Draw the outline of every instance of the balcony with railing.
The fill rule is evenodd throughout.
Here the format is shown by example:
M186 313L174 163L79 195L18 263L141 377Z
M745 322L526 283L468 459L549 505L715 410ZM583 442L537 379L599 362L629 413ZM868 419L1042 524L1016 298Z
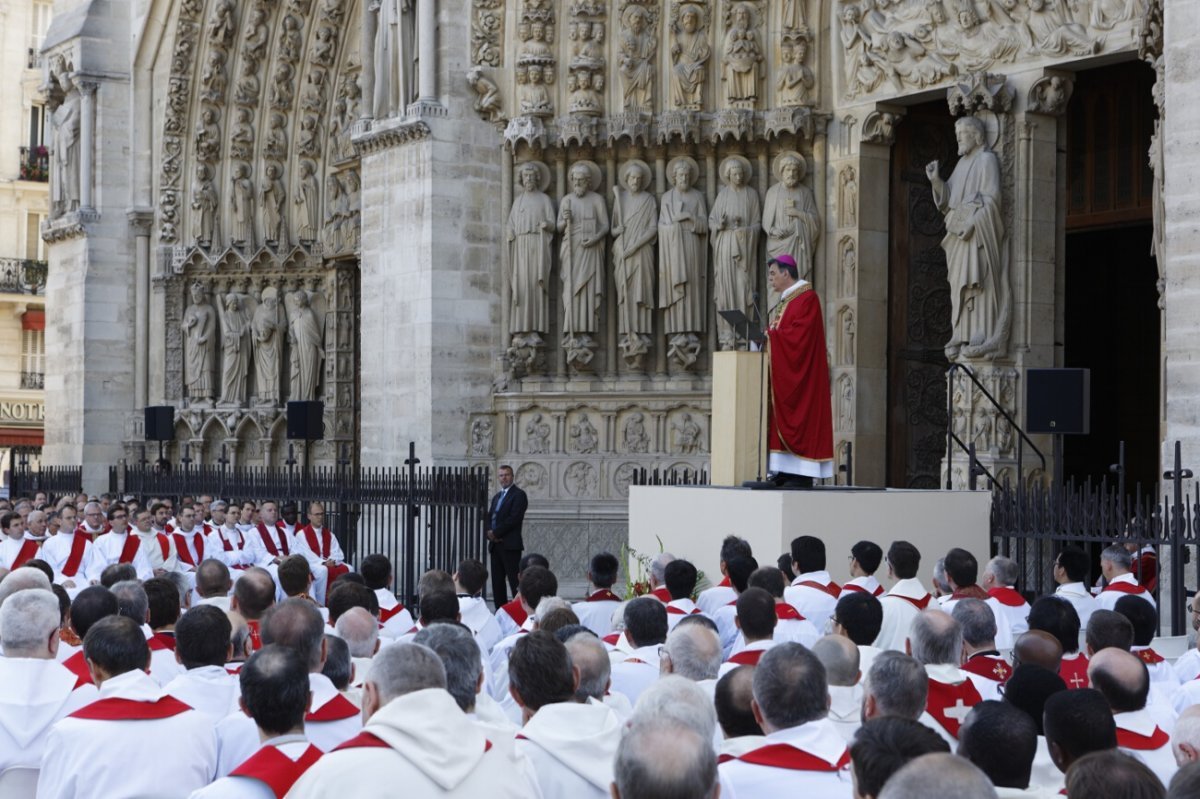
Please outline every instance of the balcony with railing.
M44 390L44 373L21 371L20 388L27 390Z
M46 261L26 259L0 258L0 293L35 295L44 295L46 284L48 267Z
M20 146L20 159L19 180L35 182L49 182L49 150L44 144L31 147Z

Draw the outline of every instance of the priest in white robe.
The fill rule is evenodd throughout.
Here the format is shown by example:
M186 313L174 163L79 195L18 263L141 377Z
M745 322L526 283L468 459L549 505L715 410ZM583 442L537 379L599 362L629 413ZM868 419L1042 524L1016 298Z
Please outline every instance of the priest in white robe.
M113 529L95 539L92 549L92 562L88 570L93 582L97 581L105 568L116 563L129 563L133 565L139 580L146 581L154 576L153 570L141 548L141 540L130 532L127 516L118 511L113 514L114 518L110 522Z
M37 792L38 799L107 799L118 796L150 796L182 799L215 779L218 744L209 719L167 694L143 671L149 666L149 648L140 627L130 619L111 615L92 625L83 643L99 699L55 724L47 737ZM132 753L147 754L135 763Z
M184 614L175 625L175 659L186 671L175 677L164 686L167 692L210 718L214 724L236 710L239 691L237 678L224 668L232 653L231 636L232 626L226 614L215 606L201 605Z

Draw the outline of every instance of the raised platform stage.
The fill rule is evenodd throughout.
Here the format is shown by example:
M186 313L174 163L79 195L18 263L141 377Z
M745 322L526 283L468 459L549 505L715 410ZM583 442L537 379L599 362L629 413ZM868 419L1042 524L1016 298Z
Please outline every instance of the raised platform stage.
M982 567L989 555L991 492L826 488L772 491L722 487L668 486L631 486L629 500L629 546L640 554L655 556L661 549L692 561L714 583L719 580L719 551L722 538L733 533L748 540L760 565L773 564L797 535L816 535L826 543L828 569L839 584L848 579L849 549L858 540L867 539L878 543L886 552L891 541L901 539L913 543L922 553L920 577L927 587L934 563L952 547L961 546L976 555ZM885 563L876 575L885 587L890 587Z

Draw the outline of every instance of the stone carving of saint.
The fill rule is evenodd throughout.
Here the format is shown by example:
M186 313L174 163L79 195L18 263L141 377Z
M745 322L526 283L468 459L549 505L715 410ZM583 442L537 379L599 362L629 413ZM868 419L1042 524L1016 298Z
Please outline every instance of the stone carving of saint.
M218 0L211 15L208 27L208 38L210 42L221 44L227 47L231 42L236 30L235 12L236 8L234 0Z
M543 79L544 75L543 69L536 64L527 68L523 67L518 67L518 76L526 74L525 83L519 87L520 110L521 115L526 116L548 117L553 115L553 109L550 91Z
M598 440L598 434L596 429L589 419L587 414L583 413L571 427L569 432L576 451L582 454L590 454L597 452Z
M641 357L648 351L653 325L653 310L655 306L655 244L658 234L658 216L656 198L644 189L649 185L651 176L649 166L635 159L624 166L622 174L626 191L614 186L613 264L618 306L618 330L621 337L621 347L630 366L641 367Z
M851 2L842 9L842 22L840 32L844 57L844 68L847 97L855 97L862 93L874 91L884 79L884 73L876 56L872 50L872 39L863 22L861 9Z
M1101 39L1094 39L1089 35L1085 26L1069 18L1065 3L1043 0L1027 0L1029 16L1026 22L1036 48L1046 55L1087 55L1098 51L1103 43Z
M673 425L673 429L676 435L676 448L680 454L695 454L699 452L701 443L701 428L694 420L691 414L685 412L680 417L678 422Z
M217 321L215 310L209 302L204 284L197 282L190 287L191 302L183 315L182 330L184 339L185 383L190 404L199 406L211 403L213 399L213 378Z
M286 121L284 115L280 113L272 113L269 119L264 148L266 155L271 158L284 159L287 154L288 139L286 129Z
M815 77L811 69L804 64L807 52L807 42L801 39L792 46L787 46L782 49L783 66L777 79L778 103L781 107L798 107L810 104L809 93L815 85Z
M54 161L56 168L54 186L57 192L54 198L56 213L60 215L78 210L80 201L81 94L68 72L65 61L57 59L55 78L63 94L61 102L53 112L54 130Z
M562 235L560 258L562 274L564 322L563 329L567 337L579 334L594 334L598 328L599 301L604 284L605 239L609 231L609 220L605 200L593 190L593 181L599 182L599 169L588 163L577 163L571 168L569 178L571 192L560 203L557 226Z
M298 18L290 13L283 17L279 46L279 58L291 62L299 61L302 45L302 37Z
M648 12L640 6L633 5L628 7L623 17L625 29L621 35L619 69L623 100L623 110L628 111L651 111L655 68L654 57L657 50L657 39L652 30Z
M782 27L786 30L807 30L807 17L805 5L805 0L782 0L782 10L781 19Z
M255 405L274 407L279 405L280 354L281 340L284 334L284 325L280 318L277 288L268 287L263 290L261 302L254 312L252 323L252 331L256 388L255 397Z
M521 164L518 174L522 189L513 202L508 222L507 239L510 245L511 285L510 328L514 334L531 332L545 334L549 329L549 287L552 258L552 241L557 220L553 202L543 190L544 179L548 179L549 172L536 162Z
M270 95L271 107L283 110L290 109L294 93L294 85L293 81L294 69L291 65L285 62L279 62L272 79L272 85Z
M201 113L201 118L197 123L194 135L195 150L197 159L206 162L216 161L219 154L220 142L220 133L217 121L217 115L214 109L205 107Z
M603 113L603 100L600 91L603 86L603 73L592 74L588 69L581 69L568 75L568 89L570 93L570 113L588 116L597 116ZM575 82L573 88L571 80Z
M625 424L623 435L626 452L638 454L647 453L649 448L649 438L645 430L644 421L644 415L640 412L634 412L628 418Z
M294 202L299 208L299 240L303 243L311 243L317 239L320 228L320 214L319 183L315 175L315 166L313 162L301 159L299 167L300 174Z
M838 201L839 227L854 227L857 223L858 188L855 168L847 166L839 173L839 197Z
M246 58L242 63L239 77L236 84L235 99L237 103L249 106L257 106L259 102L260 84L257 73L258 65L254 58Z
M265 53L269 38L269 31L266 23L267 15L266 9L262 7L255 7L244 28L245 32L243 52L257 59L261 59Z
M202 74L203 99L214 103L223 104L227 85L226 68L226 54L223 50L215 48L209 51L205 67Z
M885 69L897 90L902 90L905 86L922 88L936 83L944 78L955 74L955 67L927 48L915 38L900 31L893 31L887 35L885 53Z
M721 164L721 179L725 185L718 194L709 216L709 227L712 232L714 287L714 299L717 310L748 310L751 304L753 282L757 261L757 244L761 221L760 201L756 191L747 184L750 164L741 156L730 156ZM723 320L718 323L721 349L733 349L736 343L736 332Z
M292 295L293 300L288 323L288 338L291 349L291 400L309 401L317 399L321 374L321 366L324 359L324 337L321 324L311 306L308 292L298 289Z
M590 34L586 41L581 46L579 55L573 64L596 70L602 70L606 64L604 42L606 31L604 23L594 21L590 26Z
M195 245L207 249L219 238L217 231L217 219L219 208L219 200L209 167L204 164L197 164L196 181L192 189L191 207L193 211L193 232Z
M265 178L260 190L260 200L263 208L265 241L269 244L287 244L287 223L286 204L287 196L278 165L269 162L265 169Z
M816 241L820 231L820 220L812 190L801 183L806 171L805 160L794 152L781 154L776 160L776 176L779 181L768 190L764 203L763 228L767 236L767 257L776 257L783 254L790 254L798 265L801 279L810 281Z
M731 25L725 36L722 57L722 76L725 107L753 109L757 101L760 68L763 61L763 53L758 34L753 26L754 10L748 3L741 3L734 7Z
M249 372L251 367L250 356L250 333L251 319L240 294L231 292L224 297L221 318L222 358L220 406L241 407L246 403Z
M255 244L254 227L254 208L255 191L249 168L247 164L236 164L232 180L232 211L233 227L231 239L232 246L253 249Z
M707 29L703 25L702 9L694 5L684 5L680 11L671 53L673 64L670 77L671 99L673 107L689 110L699 110L702 106L702 95L708 61L711 55Z
M535 413L525 427L526 441L526 451L531 454L543 454L549 451L550 425L544 421L541 413Z
M968 116L959 119L955 126L960 158L948 180L942 181L937 160L926 165L936 204L945 216L946 234L942 242L946 255L951 296L952 337L945 348L947 358L953 360L960 355L969 358L1002 356L1006 353L1011 319L1011 301L1004 255L1005 232L1001 210L1000 167L998 158L986 144L986 128L978 117Z
M231 136L230 156L235 159L250 160L253 156L254 132L252 125L250 109L242 107L238 107Z
M704 195L692 187L698 175L698 168L693 160L678 157L669 166L668 172L673 187L662 196L659 217L659 270L658 293L660 307L664 309L664 332L670 337L682 334L697 333L704 329L704 276L706 272L708 217Z
M374 60L375 74L373 106L375 118L380 119L393 115L403 115L408 104L415 100L416 40L415 15L415 0L381 0L378 12L379 16L375 44Z
M486 418L477 418L473 423L471 428L472 454L477 457L487 457L491 455L493 450L494 427L492 421Z

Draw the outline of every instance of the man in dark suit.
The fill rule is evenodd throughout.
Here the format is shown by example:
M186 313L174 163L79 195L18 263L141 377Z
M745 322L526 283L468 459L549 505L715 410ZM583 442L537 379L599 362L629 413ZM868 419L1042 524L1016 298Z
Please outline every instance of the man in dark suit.
M500 490L490 501L488 519L489 527L487 534L493 585L493 598L496 609L508 601L508 589L516 594L518 569L523 548L522 529L524 516L528 506L527 494L513 483L513 469L503 464L498 471Z

